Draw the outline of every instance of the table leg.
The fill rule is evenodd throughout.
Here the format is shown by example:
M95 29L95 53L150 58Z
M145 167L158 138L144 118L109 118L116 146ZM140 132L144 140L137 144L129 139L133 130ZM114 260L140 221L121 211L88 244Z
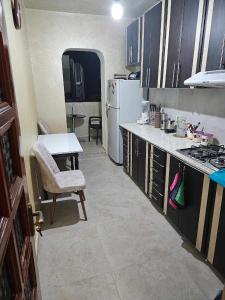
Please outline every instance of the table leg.
M79 155L77 152L75 155L75 169L78 170L79 168Z
M71 170L74 170L74 157L72 156L70 157L71 163Z

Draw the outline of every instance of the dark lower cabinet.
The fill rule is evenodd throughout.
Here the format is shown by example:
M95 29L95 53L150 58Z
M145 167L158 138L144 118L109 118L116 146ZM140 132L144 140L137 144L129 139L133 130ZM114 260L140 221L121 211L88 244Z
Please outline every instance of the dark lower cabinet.
M203 186L204 174L194 169L187 165L182 165L185 167L184 178L184 187L185 207L181 209L173 209L168 202L167 215L170 220L175 224L180 231L191 243L195 245L196 241L198 227L200 207L201 203L202 191ZM169 183L172 183L176 173L179 169L179 165L182 162L171 155L170 168Z
M145 189L145 173L146 153L146 142L140 138L135 135L132 135L132 175L131 173L132 178L139 187L144 191Z
M213 262L213 266L217 269L222 276L225 277L225 191L223 191L223 195L222 202L219 219L219 223L217 235L215 250Z
M129 141L129 132L125 129L121 128L122 132L123 140L123 163L124 171L127 173L129 173L129 149L128 145Z

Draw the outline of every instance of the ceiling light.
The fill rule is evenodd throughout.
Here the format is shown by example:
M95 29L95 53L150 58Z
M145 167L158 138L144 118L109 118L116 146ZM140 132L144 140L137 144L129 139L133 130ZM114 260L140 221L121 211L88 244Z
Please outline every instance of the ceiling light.
M111 13L113 18L117 20L122 18L123 14L123 7L119 0L114 0L114 2L111 9Z

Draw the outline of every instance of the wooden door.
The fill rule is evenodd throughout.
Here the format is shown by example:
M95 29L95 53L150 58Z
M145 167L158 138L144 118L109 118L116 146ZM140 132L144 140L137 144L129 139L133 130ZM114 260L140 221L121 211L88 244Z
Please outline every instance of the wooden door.
M19 126L17 118L16 106L10 69L6 32L2 7L2 2L0 2L0 300L19 299L27 300L36 299L40 299L38 288L37 273L35 261L35 254L33 250L31 239L31 233L28 216L27 207L27 201L25 191L25 185L24 168L19 149Z
M192 74L192 69L194 53L195 47L196 33L198 17L199 5L199 0L186 0L184 7L183 19L182 32L182 40L179 60L177 68L176 81L176 87L180 88L184 87L184 81L189 78Z
M214 0L214 5L213 12L211 29L210 36L208 52L206 67L207 72L208 71L212 70L225 69L225 1L223 0Z
M182 36L182 26L183 20L184 4L184 0L171 0L171 6L170 27L169 34L168 55L167 61L166 80L165 87L167 88L176 87L177 83L177 68L179 60L181 48Z

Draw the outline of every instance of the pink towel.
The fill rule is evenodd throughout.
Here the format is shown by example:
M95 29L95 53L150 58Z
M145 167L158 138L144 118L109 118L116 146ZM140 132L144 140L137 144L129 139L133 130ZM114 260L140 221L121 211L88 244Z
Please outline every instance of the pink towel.
M169 203L174 209L177 209L178 208L176 204L174 203L172 199L171 200L170 198Z
M171 185L170 186L170 191L172 192L175 187L177 184L179 180L180 174L180 172L177 172L173 181Z

